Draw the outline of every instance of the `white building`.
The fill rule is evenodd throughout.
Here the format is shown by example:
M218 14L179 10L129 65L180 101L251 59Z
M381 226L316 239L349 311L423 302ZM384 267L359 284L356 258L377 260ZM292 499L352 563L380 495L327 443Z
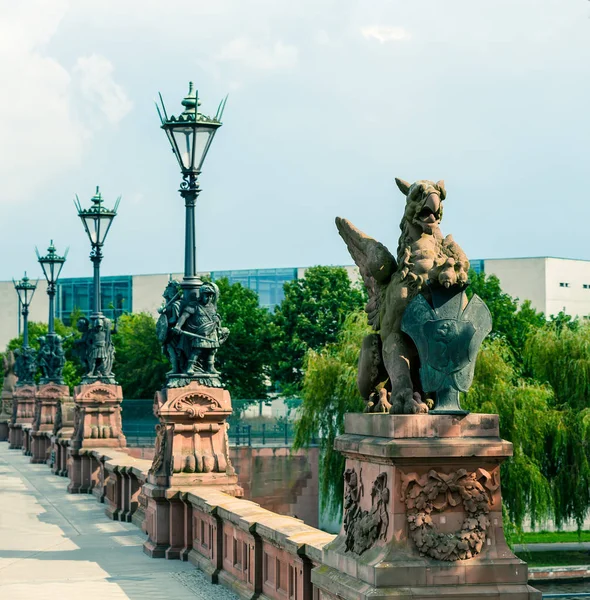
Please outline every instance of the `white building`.
M549 257L537 257L535 258L488 259L483 260L485 274L497 275L503 291L521 301L530 300L533 308L544 313L547 318L562 311L568 315L586 318L590 315L590 261Z
M562 311L573 316L585 317L590 315L590 261L544 257L536 258L490 259L472 261L472 267L477 271L496 275L499 279L503 290L520 301L531 300L533 307L548 316L557 314ZM115 312L147 312L156 316L162 301L162 293L170 276L169 274L107 276L101 279L103 313L112 318ZM283 300L283 283L304 277L306 268L279 268L224 271L216 271L200 274L216 279L227 277L231 283L237 282L257 292L261 306L272 308ZM67 321L72 311L76 308L88 313L92 296L92 278L64 278L59 281L56 302L56 316ZM18 335L19 327L17 296L12 281L0 282L0 349L4 348L9 340ZM47 322L48 306L45 280L40 279L30 310L29 320ZM359 272L355 266L345 266L352 281L359 281ZM182 274L171 274L174 279L182 279Z

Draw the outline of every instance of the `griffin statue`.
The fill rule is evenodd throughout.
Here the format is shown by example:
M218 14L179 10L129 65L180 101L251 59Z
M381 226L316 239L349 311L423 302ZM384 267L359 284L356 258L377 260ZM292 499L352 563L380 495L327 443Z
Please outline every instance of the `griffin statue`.
M369 296L366 308L369 323L377 333L367 335L362 344L358 372L358 388L366 404L366 412L388 412L398 414L428 413L429 408L421 388L419 371L420 365L416 348L409 337L402 333L401 324L405 309L412 300L421 293L429 300L430 289L438 287L445 289L466 287L469 262L465 254L450 235L443 237L439 227L442 217L446 192L443 181L434 182L423 180L410 184L396 177L397 186L406 197L405 211L400 225L401 233L398 244L397 257L393 256L384 245L360 231L347 220L337 217L336 225L360 271Z

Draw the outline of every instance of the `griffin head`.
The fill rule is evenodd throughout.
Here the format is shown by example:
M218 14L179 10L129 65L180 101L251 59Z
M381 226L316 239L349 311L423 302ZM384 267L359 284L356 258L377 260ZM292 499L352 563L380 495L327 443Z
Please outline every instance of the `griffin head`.
M426 234L432 235L439 226L442 219L443 209L443 202L446 196L446 191L442 180L436 183L426 180L419 180L412 184L398 178L394 178L398 187L406 197L406 206L404 216L404 220L410 225L417 228L422 232Z

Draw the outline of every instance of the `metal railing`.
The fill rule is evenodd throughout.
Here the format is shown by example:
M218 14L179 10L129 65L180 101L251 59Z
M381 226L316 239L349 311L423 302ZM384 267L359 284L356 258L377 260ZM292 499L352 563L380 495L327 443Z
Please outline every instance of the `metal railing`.
M290 422L285 422L274 425L261 424L255 425L236 425L230 426L228 436L231 445L240 446L292 446L295 437L294 424ZM123 420L123 431L126 437L128 446L135 447L145 447L154 446L156 437L154 424L139 425L135 424L126 427ZM312 438L311 444L316 446L317 440Z

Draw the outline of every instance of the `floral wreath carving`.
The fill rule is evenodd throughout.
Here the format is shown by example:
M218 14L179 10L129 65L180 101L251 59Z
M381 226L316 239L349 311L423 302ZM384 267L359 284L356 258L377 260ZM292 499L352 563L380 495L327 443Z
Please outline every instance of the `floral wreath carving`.
M465 560L477 556L483 549L490 524L488 516L493 499L490 493L498 489L499 485L495 478L496 474L492 475L482 468L470 473L463 469L446 475L433 470L419 477L416 473L402 474L401 498L405 503L411 538L422 556L426 555L437 560L450 561ZM466 514L460 531L453 533L440 533L432 521L432 512L442 512L448 508L457 506L462 503Z

